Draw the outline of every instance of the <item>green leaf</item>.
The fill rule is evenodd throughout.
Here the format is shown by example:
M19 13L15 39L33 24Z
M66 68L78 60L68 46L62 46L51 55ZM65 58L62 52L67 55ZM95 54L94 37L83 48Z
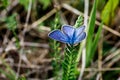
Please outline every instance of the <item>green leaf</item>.
M77 28L83 25L83 16L81 14L76 21L75 25L73 26L76 28Z
M17 27L17 23L16 18L17 14L15 13L10 16L2 19L0 20L6 22L6 27L10 30L15 30Z
M0 3L0 9L3 8L3 9L7 7L10 3L9 0L1 0Z
M18 49L20 47L19 40L19 39L15 31L17 27L17 23L16 18L17 14L15 13L9 17L3 19L4 22L6 22L6 27L13 32L13 34L16 39L16 45Z
M13 76L7 72L3 71L5 70L0 69L0 73L3 73L7 78L11 80L15 80L15 76Z
M102 11L106 3L106 0L98 0L97 6L97 10Z
M43 4L43 9L45 9L51 4L51 0L39 0L39 2Z
M29 0L19 0L19 3L23 5L24 6L26 10L28 10L29 2Z
M95 54L95 50L96 50L99 39L101 34L102 29L102 25L104 24L101 23L97 32L94 40L92 45L91 52L92 54L90 56L92 60L94 55Z
M25 80L27 79L23 76L19 78L17 79L19 80Z
M109 0L103 10L102 13L101 17L103 22L108 25L109 24L110 24L114 17L115 13L114 12L117 7L119 3L119 0Z
M0 73L4 74L9 80L15 80L16 74L15 73L6 62L2 59L0 59L2 62L2 63L6 68L7 73L6 71L5 73L5 70L1 69L0 68Z
M63 66L63 75L62 80L76 80L76 74L77 64L76 59L77 57L76 50L75 46L73 46L67 45L66 50L65 48L64 60L62 64Z
M87 34L88 34L86 42L87 43L86 46L86 53L87 51L86 58L87 56L86 61L86 65L88 65L90 61L90 57L91 59L90 55L94 53L90 53L92 49L91 47L93 42L94 28L95 26L96 14L97 0L95 0L94 3L90 16L89 23L87 29Z

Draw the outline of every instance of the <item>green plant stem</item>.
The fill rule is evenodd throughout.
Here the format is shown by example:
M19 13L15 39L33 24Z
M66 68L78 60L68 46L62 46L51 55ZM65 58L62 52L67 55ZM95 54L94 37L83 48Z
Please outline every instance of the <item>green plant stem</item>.
M79 26L83 25L83 16L81 14L76 21L75 26L74 24L75 28L81 27Z
M60 54L60 50L59 46L60 48L60 43L56 43L58 42L54 40L55 41L51 40L53 41L50 41L50 47L52 48L52 52L51 57L53 57L52 63L54 74L53 72L53 76L55 76L54 80L61 80L60 75L62 74L58 71L60 71L60 65L61 67L60 58L61 58ZM56 13L55 18L53 24L51 28L51 30L54 30L59 28L59 15L60 14Z
M13 34L14 35L16 40L16 45L18 49L20 47L19 40L15 31L16 30L12 30Z
M67 45L64 59L63 66L63 79L61 80L76 80L76 69L77 71L76 67L77 68L76 56L78 55L75 53L75 49L74 46L69 46Z
M59 43L58 43L55 41L53 41L54 46L53 47L54 51L53 55L54 59L53 62L54 66L53 64L54 72L55 77L56 75L55 80L59 80L59 73L60 65L58 65L60 56L59 53L60 52L59 47Z
M76 21L75 26L74 24L75 28L77 28L83 25L83 21L84 19L82 15L80 15ZM80 45L80 47L78 51L78 53L76 57L77 57L76 62L79 62L81 55L82 49L84 48L82 48L84 44L83 45L83 41Z

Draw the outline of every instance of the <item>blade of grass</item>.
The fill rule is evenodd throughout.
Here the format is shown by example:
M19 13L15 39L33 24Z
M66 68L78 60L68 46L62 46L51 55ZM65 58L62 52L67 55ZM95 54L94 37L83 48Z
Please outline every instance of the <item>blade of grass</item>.
M3 64L6 68L8 72L3 71L5 70L0 69L0 72L4 74L7 78L11 80L15 80L16 73L15 75L15 73L6 62L2 59L0 59L1 60Z
M7 78L11 80L15 80L15 76L14 76L9 73L4 71L5 70L0 69L0 73L4 74Z
M94 54L92 52L91 54L92 47L91 49L93 37L94 33L94 29L96 17L96 10L97 4L97 0L94 0L94 4L91 12L89 21L87 29L87 36L88 34L86 42L87 43L86 46L86 54L87 52L86 57L86 66L88 66L90 62L91 58L90 55ZM89 60L89 58L90 58L90 59Z
M103 23L101 23L99 27L98 31L93 42L93 44L91 50L92 48L91 53L93 53L89 56L91 56L91 60L92 59L95 53L96 47L97 49L97 44L99 40L101 34L102 28Z

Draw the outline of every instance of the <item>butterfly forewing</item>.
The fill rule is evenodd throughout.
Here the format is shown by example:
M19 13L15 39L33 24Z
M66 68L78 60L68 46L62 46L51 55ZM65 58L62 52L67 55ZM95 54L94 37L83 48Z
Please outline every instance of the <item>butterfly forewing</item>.
M63 33L67 35L70 39L72 38L75 30L73 27L68 25L64 25L62 28Z
M59 30L55 30L51 32L51 34L50 32L48 36L51 38L61 42L66 43L68 42L68 39L65 34L64 34Z

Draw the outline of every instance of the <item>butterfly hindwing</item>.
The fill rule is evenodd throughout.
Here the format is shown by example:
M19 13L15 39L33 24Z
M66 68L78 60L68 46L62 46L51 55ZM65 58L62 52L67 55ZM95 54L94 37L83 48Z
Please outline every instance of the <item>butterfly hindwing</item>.
M74 44L76 44L80 42L84 39L85 39L86 35L86 34L87 33L83 32L77 37L76 38L74 42Z
M75 37L77 37L84 31L85 27L84 25L80 27L75 30Z

